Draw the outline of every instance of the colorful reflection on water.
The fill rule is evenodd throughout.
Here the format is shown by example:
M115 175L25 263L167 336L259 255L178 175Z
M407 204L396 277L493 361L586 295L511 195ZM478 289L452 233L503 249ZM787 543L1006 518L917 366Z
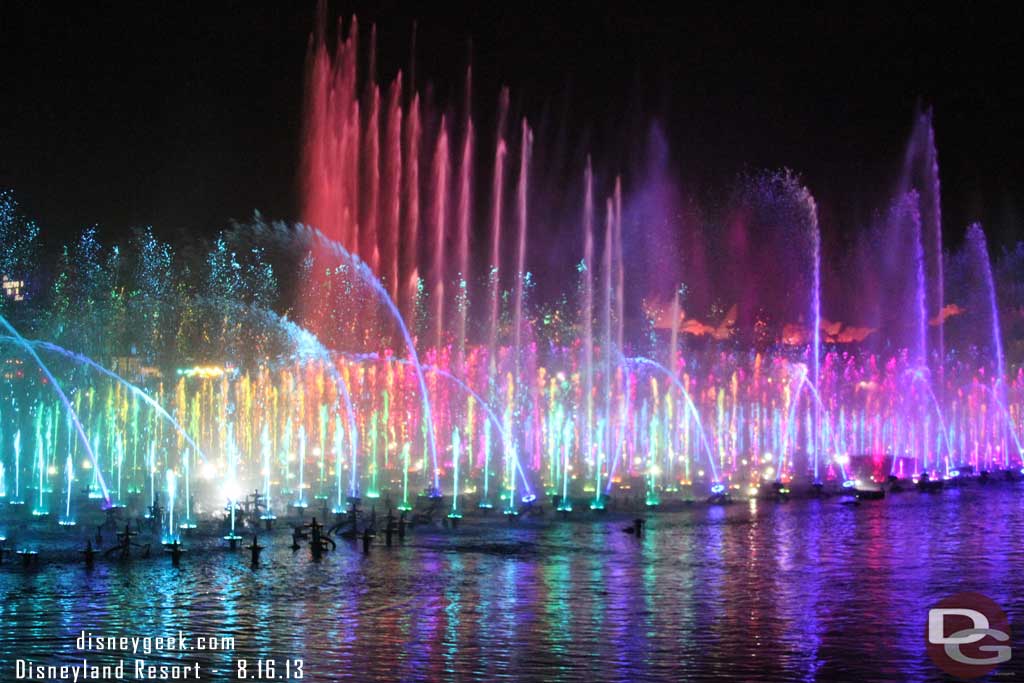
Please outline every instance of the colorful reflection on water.
M1024 509L1018 485L966 486L936 496L908 493L850 508L833 499L795 501L781 506L760 501L653 515L642 540L621 531L626 517L592 521L539 521L512 526L500 519L468 520L460 531L420 530L400 547L375 546L367 557L347 543L315 563L305 549L293 555L285 531L270 538L262 567L250 569L247 554L199 548L176 570L166 558L99 564L89 573L79 563L51 563L29 572L6 563L0 570L0 659L6 673L15 657L74 663L74 640L82 629L103 635L190 634L235 636L236 651L212 656L191 652L185 659L228 672L237 658L303 659L307 680L702 680L727 675L748 680L931 680L940 678L925 653L926 608L949 594L976 589L1002 605L1013 624L1022 622ZM1020 657L1000 671L1022 673Z

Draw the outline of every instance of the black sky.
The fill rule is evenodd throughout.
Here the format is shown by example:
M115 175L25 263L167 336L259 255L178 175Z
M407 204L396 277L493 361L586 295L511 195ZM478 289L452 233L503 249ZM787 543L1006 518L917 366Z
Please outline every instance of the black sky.
M586 138L605 164L628 167L630 149L643 147L635 135L652 116L665 124L680 181L693 189L723 184L745 167L790 167L799 171L820 202L828 229L843 231L866 221L895 180L917 103L934 106L949 241L956 244L966 221L984 220L994 241L1007 244L1021 238L1017 217L1024 195L1024 75L1020 66L1022 5L996 9L968 4L936 14L935 3L913 7L857 6L811 10L792 4L679 3L676 16L656 15L650 3L568 3L333 3L332 15L358 14L363 25L378 24L380 75L387 78L408 65L413 21L417 21L416 83L433 85L438 100L459 100L467 55L473 55L475 107L485 126L500 84L510 85L517 110L573 139ZM61 237L95 222L108 235L150 224L164 237L208 235L257 209L272 217L295 219L304 61L314 2L53 3L0 1L0 186L13 188L22 206L47 232Z

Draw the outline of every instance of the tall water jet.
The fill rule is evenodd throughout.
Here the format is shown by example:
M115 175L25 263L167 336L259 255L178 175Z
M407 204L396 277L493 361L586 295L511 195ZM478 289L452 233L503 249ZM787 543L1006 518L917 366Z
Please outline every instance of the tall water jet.
M0 457L0 500L6 499L8 494L7 487L7 469ZM0 409L0 444L4 443L4 436L3 423L4 425L3 411ZM68 450L70 455L70 447Z
M622 236L623 232L622 217L622 188L621 177L616 177L613 193L614 223L614 248L613 253L615 273L615 320L616 330L615 351L616 357L621 357L625 349L624 330L625 325L624 260ZM625 431L627 427L626 396L628 392L628 380L623 372L622 379L623 386L619 396L619 402L617 407L618 429L613 432L613 454L610 460L610 472L615 473L622 452L621 445L625 443ZM608 485L612 484L612 477L609 476Z
M911 222L916 228L915 250L914 257L916 278L917 318L918 337L917 362L927 368L928 360L928 349L927 326L928 319L927 308L927 289L925 256L922 227L918 212L918 220Z
M505 159L507 151L504 136L505 122L509 104L509 92L507 88L502 88L499 98L491 204L491 250L487 277L489 308L488 367L488 397L491 402L495 402L499 394L497 377L499 368L498 348L499 334L499 307L501 292L501 248L503 213L504 173ZM484 456L483 493L479 506L485 510L493 507L490 497L490 427L486 425L484 437Z
M365 188L361 193L359 225L360 235L359 252L366 260L374 272L380 272L380 250L378 230L381 175L380 170L380 88L376 83L375 62L376 26L371 28L370 51L370 60L366 82L366 106L368 110L363 137L364 150L360 168L364 175L362 183Z
M262 493L264 509L260 519L275 519L272 511L271 460L272 445L269 432L269 425L265 423L260 431L260 449L262 484Z
M902 174L897 189L897 196L902 197L911 192L915 192L921 223L921 290L925 302L926 318L941 316L945 301L945 282L942 229L941 188L938 159L932 109L917 112L904 158ZM935 366L938 373L942 373L944 368L945 340L944 326L940 322L936 327L935 344L938 360Z
M237 542L241 537L236 533L237 511L238 505L241 495L241 488L238 478L238 448L235 438L234 423L229 421L226 426L226 449L227 471L225 475L224 488L223 492L227 502L227 507L229 514L229 533L223 538L229 541L231 548L235 548Z
M945 305L945 285L941 199L941 191L937 148L931 110L927 111L927 144L926 165L929 175L928 180L930 201L928 215L932 236L932 256L935 273L935 302L933 306L934 315L940 315ZM938 367L941 376L945 367L945 339L944 326L940 324L937 328Z
M419 275L417 265L419 225L420 220L419 189L420 140L421 136L420 123L420 105L419 94L414 94L410 106L405 131L405 140L406 160L403 166L404 174L404 190L402 194L404 200L402 239L402 277L404 281L402 298L399 302L403 317L408 318L412 312L419 285Z
M518 219L516 247L515 292L512 319L512 349L515 365L514 369L515 387L512 409L515 416L519 418L525 400L522 379L522 328L523 300L526 288L526 233L529 222L528 215L527 199L529 192L529 163L534 137L527 121L523 118L519 152L519 180L516 192L516 212ZM514 468L518 463L520 447L524 442L516 432L513 437L515 441L511 450L507 450L505 455L507 459L510 451L516 463L509 466ZM510 481L515 481L515 470L511 469L509 475Z
M336 498L335 505L332 511L337 514L345 512L347 508L346 504L347 498L344 494L343 479L343 470L342 463L345 459L344 448L344 428L339 416L336 415L334 429L334 445L336 477ZM350 489L349 495L354 498L356 493ZM356 454L352 453L350 457L354 458ZM375 491L371 484L371 492Z
M351 250L359 247L358 222L360 218L360 127L359 104L356 92L358 55L358 23L353 17L347 38L339 36L335 54L328 54L326 35L326 5L320 2L314 31L310 38L307 61L306 111L304 125L303 202L302 217L305 222L317 226L333 239L337 239Z
M446 274L445 255L447 250L446 237L448 216L449 172L449 148L446 118L442 115L432 169L434 185L433 213L432 217L433 229L433 241L431 247L433 252L432 287L434 332L433 337L434 348L439 352L444 345L445 321L445 282Z
M812 267L811 301L812 341L811 351L812 355L813 381L816 392L820 386L821 340L821 238L816 205L809 192L804 189L810 217L810 234ZM820 442L822 413L820 401L815 403L812 437L813 457L813 480L816 484L820 482L819 464L822 447Z
M455 295L457 311L456 328L456 352L455 367L460 372L464 370L467 324L467 318L469 309L468 284L470 280L469 265L469 238L471 227L471 202L474 132L471 111L471 97L472 73L471 68L467 68L465 114L462 151L459 168L457 218L458 242L457 256L458 264Z
M398 510L407 511L412 509L409 499L409 495L408 476L411 464L411 445L408 441L403 444L401 451L402 473L402 501L398 506Z
M624 333L625 319L624 272L625 274L622 235L623 235L622 188L621 177L616 177L613 194L614 222L614 247L613 252L616 282L615 283L615 313L616 335L616 348L621 353L624 348Z
M582 421L584 462L593 457L594 389L594 337L593 333L594 301L594 216L593 175L590 158L588 155L584 175L584 197L583 218L584 246L583 261L580 267L583 278L584 299L581 314L582 320L583 412Z
M20 477L21 469L21 430L17 429L13 437L14 475L14 490L12 498L7 502L12 505L20 505L25 503L21 497Z
M146 465L149 476L149 512L146 513L146 518L151 518L152 512L156 509L158 492L156 482L157 466L156 445L156 441L150 441L149 446L147 450Z
M448 516L451 519L457 519L463 517L459 511L460 484L459 473L459 469L461 457L461 439L458 428L454 428L452 433L451 442L453 469L453 484L452 503L451 510Z
M613 343L612 320L613 294L614 200L610 197L606 201L606 212L602 274L604 298L602 304L602 322L603 332L602 349L604 357L604 412L601 417L602 437L594 466L595 486L594 499L591 504L591 509L604 509L603 469L606 462L611 462L613 457L612 450L611 402L614 390L612 371L612 347Z
M988 249L987 240L982 226L978 223L974 223L967 230L967 242L972 251L976 266L983 275L989 309L989 321L995 379L993 394L1000 407L1002 414L1007 415L1005 360L999 309L995 284ZM1013 426L1007 418L1003 421L1004 429L1001 446L1004 456L1003 467L1009 467L1009 452L1006 436L1006 430L1013 431ZM1024 453L1018 453L1018 457L1024 458Z
M298 488L296 498L291 505L300 510L308 507L308 502L306 498L304 476L307 445L307 437L305 425L300 425L298 429Z
M191 462L192 464L191 450L186 448L182 458L183 470L184 496L184 515L179 528L187 530L196 528L197 525L193 517L191 485L192 473ZM269 497L265 499L269 509Z
M381 219L382 278L387 285L391 298L399 302L400 284L399 239L401 232L402 198L401 188L403 169L402 144L403 111L401 107L402 83L402 75L399 71L391 86L388 97L384 147L384 170L382 178L382 202L384 206Z
M328 421L328 412L326 404L321 403L318 413L319 421L319 444L316 448L315 454L318 460L318 474L317 479L318 491L315 497L318 500L328 500L327 487L327 443Z
M529 168L532 144L532 132L529 127L527 121L523 118L521 132L520 166L516 200L517 214L517 239L515 281L513 312L513 333L514 373L516 388L517 413L521 398L522 377L523 309L527 276L526 267L526 252L528 225Z
M72 491L74 476L74 463L69 450L65 458L64 472L65 494L65 503L62 517L58 523L62 526L74 526L76 522L71 510Z
M37 499L32 511L34 516L47 516L49 512L45 499L46 487L44 480L46 472L46 450L42 428L45 406L39 409L36 420L35 437L36 460L35 465L37 480ZM97 471L100 463L97 462Z
M168 506L167 510L168 518L166 530L163 539L163 543L173 543L179 539L179 534L178 529L174 523L174 513L176 504L177 484L177 478L173 469L167 469L165 475L165 484L168 500Z
M507 150L504 138L504 128L509 102L509 93L507 88L502 90L499 100L499 111L497 133L495 148L491 209L491 248L488 275L489 321L489 344L488 348L489 366L489 380L493 390L497 368L497 351L499 327L499 306L501 290L501 248L503 215L504 171L505 159Z
M669 331L669 345L667 351L666 364L673 372L677 371L679 363L679 344L682 312L683 313L681 300L685 292L685 283L677 283L673 290L671 301L669 305L670 326Z

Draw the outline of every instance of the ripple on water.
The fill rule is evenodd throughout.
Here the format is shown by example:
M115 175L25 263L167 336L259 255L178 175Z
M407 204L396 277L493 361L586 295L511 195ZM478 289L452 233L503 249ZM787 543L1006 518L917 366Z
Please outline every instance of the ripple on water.
M1024 623L1024 490L1008 486L961 490L954 496L902 495L848 509L830 500L746 504L651 515L644 538L622 533L623 520L537 523L513 527L503 520L465 520L458 531L419 529L400 547L375 546L367 557L357 544L344 543L316 564L305 550L293 554L286 530L266 538L262 567L252 570L246 553L195 549L176 570L164 556L129 563L101 562L89 573L72 556L28 572L7 562L0 567L0 666L9 667L13 657L69 662L80 658L73 641L82 629L105 635L158 635L180 629L191 635L232 635L237 640L234 653L188 653L187 660L227 669L236 657L302 658L308 680L700 680L724 675L751 680L928 680L937 676L923 649L926 606L956 591L977 590L1000 602L1013 623ZM174 663L179 657L166 653L149 659ZM1022 654L1006 670L1021 673Z

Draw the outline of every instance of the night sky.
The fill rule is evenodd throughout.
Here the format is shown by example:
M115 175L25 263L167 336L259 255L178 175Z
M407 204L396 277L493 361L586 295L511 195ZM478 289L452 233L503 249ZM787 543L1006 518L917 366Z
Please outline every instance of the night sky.
M499 85L510 85L514 109L539 123L539 145L587 144L603 166L628 168L651 119L664 124L678 181L696 193L724 184L745 168L789 166L801 173L821 205L825 230L844 232L866 223L895 183L916 105L934 106L949 246L958 244L967 221L982 219L996 244L1019 240L1018 217L1024 197L1024 104L1019 36L1024 5L990 14L967 4L951 13L878 7L819 13L767 3L736 7L683 7L676 16L654 16L643 2L611 3L601 8L550 3L520 8L511 3L333 3L329 6L333 16L359 15L363 28L378 24L378 74L389 80L398 68L409 69L412 26L416 21L415 82L441 102L459 102L467 59L474 68L474 107L480 124L489 128ZM13 188L21 206L52 237L68 236L91 223L113 237L134 226L151 225L164 237L207 236L258 209L269 217L295 219L305 53L314 13L314 2L271 3L211 2L68 4L5 0L0 6L0 187Z

